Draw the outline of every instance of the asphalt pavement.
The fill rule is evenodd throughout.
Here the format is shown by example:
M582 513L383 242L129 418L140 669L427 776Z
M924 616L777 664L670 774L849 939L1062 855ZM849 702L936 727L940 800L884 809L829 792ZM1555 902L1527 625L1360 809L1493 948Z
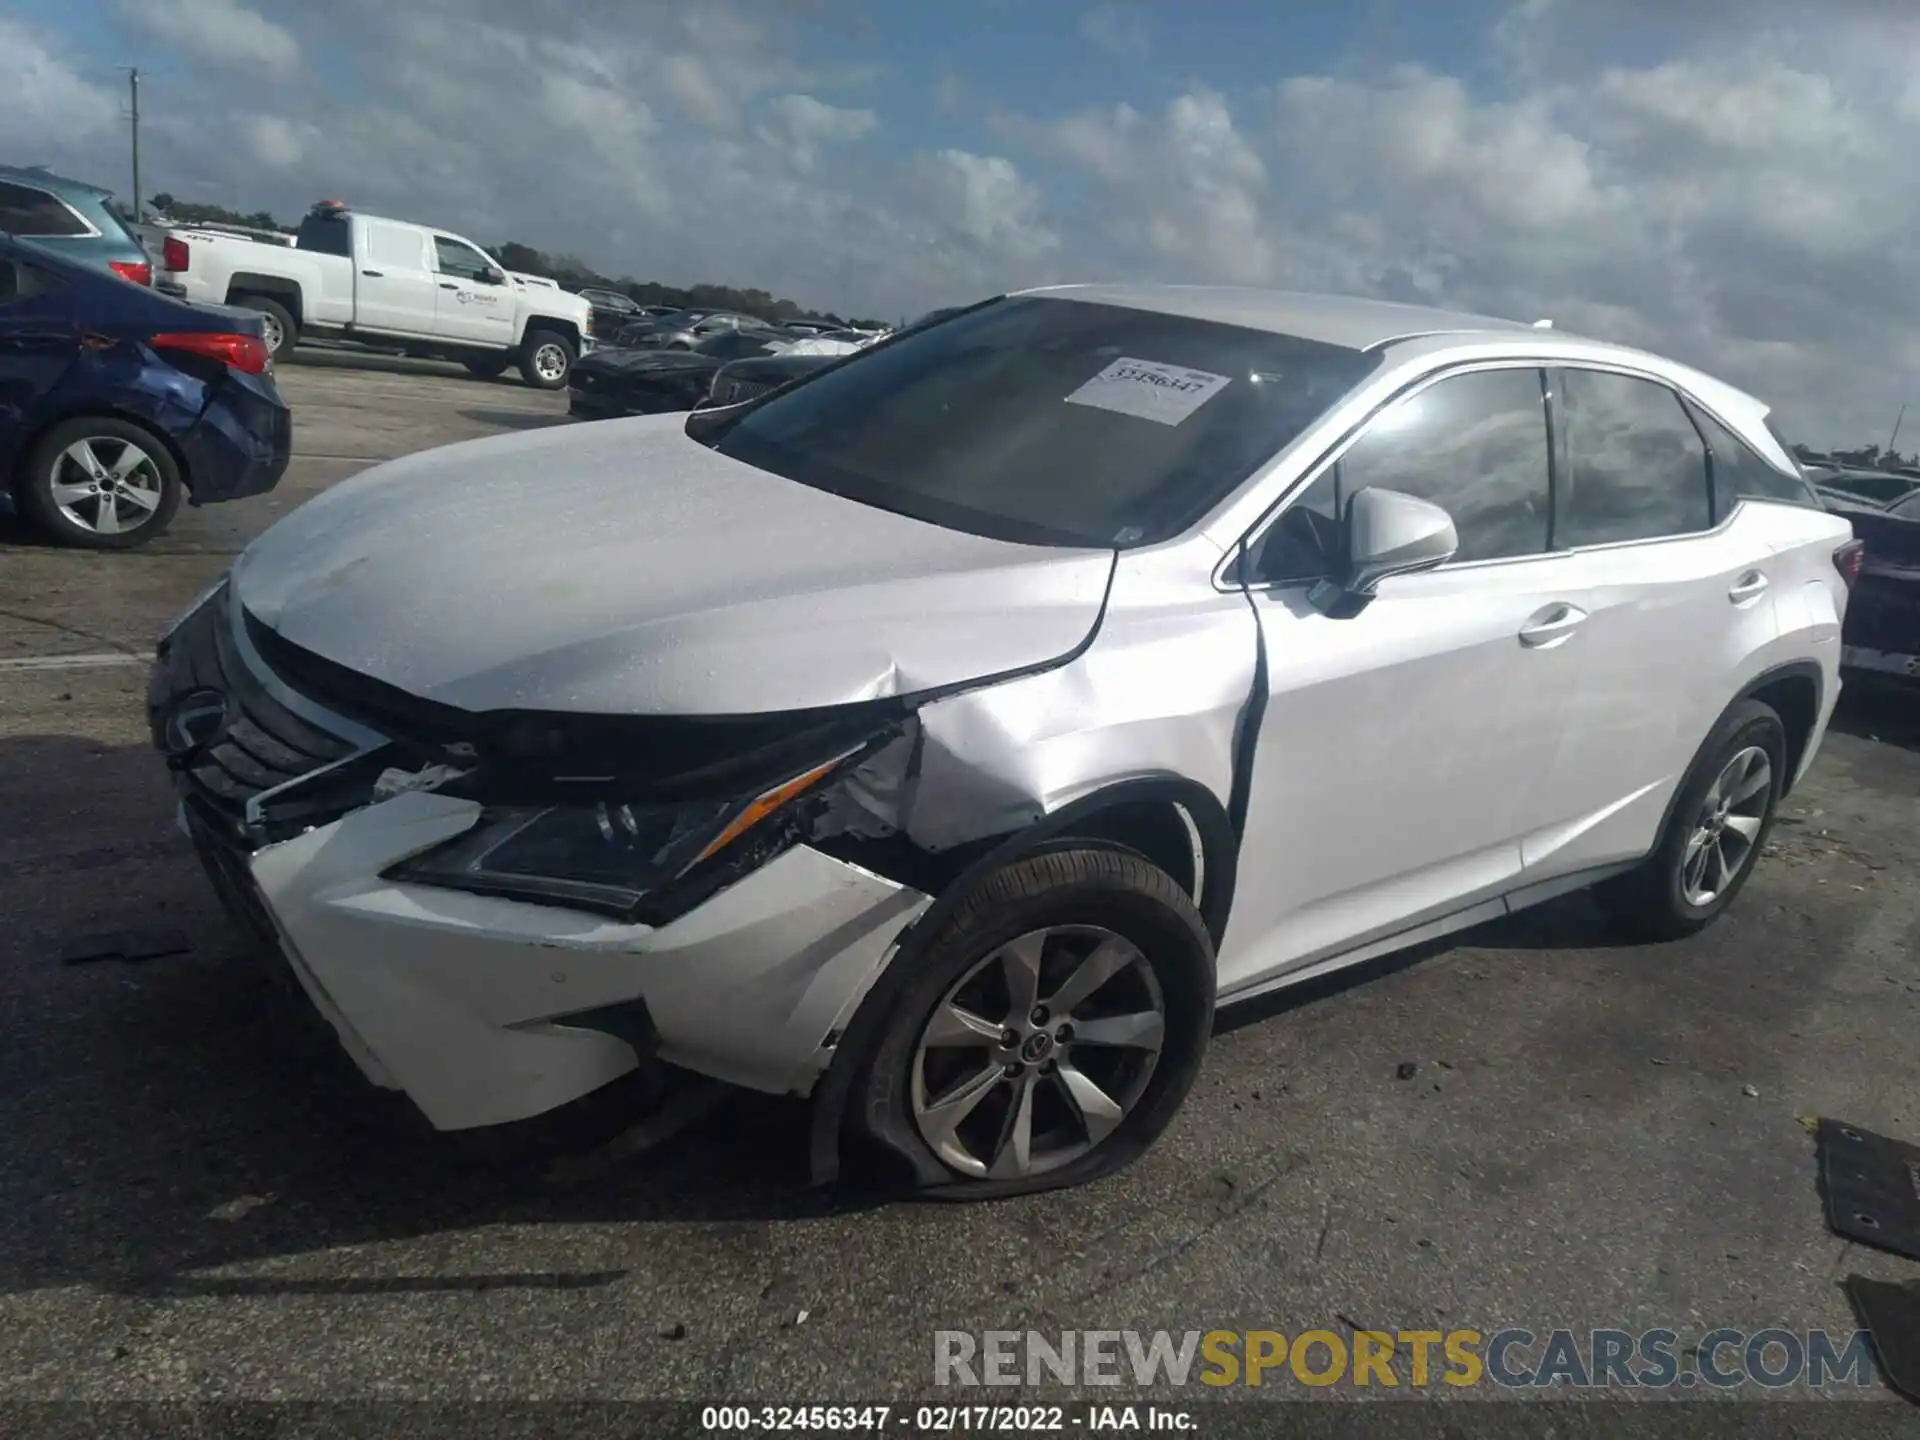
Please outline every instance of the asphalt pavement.
M1079 1191L978 1207L874 1202L805 1188L802 1106L728 1092L665 1141L622 1159L552 1168L608 1131L573 1117L493 1150L429 1132L400 1100L368 1089L223 916L173 821L169 784L145 737L143 661L159 629L277 515L377 460L462 438L566 421L563 399L440 366L329 355L282 365L280 381L296 412L296 462L275 495L181 514L170 537L132 554L80 555L0 533L0 1399L872 1399L929 1393L936 1330L1432 1330L1673 1329L1687 1343L1716 1328L1853 1331L1843 1276L1915 1277L1920 1266L1843 1242L1824 1228L1807 1117L1827 1115L1920 1141L1920 705L1852 692L1809 780L1788 802L1770 853L1726 920L1686 944L1621 946L1582 895L1222 1020L1201 1080L1166 1138L1125 1176ZM60 963L75 938L114 930L177 931L186 953L141 962ZM1745 1385L1734 1398L1808 1399L1813 1391ZM1877 1383L1827 1398L1896 1401ZM1253 1396L1306 1394L1283 1378Z

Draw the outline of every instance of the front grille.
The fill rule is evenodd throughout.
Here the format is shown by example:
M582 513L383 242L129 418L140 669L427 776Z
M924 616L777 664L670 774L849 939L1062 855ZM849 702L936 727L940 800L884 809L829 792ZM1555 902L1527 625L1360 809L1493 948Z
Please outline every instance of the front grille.
M1845 642L1851 646L1907 654L1920 653L1920 581L1898 579L1869 572L1861 574L1849 596L1845 622Z
M176 704L195 691L215 691L226 700L226 721L214 740L173 764L189 805L202 819L235 834L250 798L350 756L361 747L298 716L271 696L238 654L229 626L228 591L223 587L162 643L150 680L147 710L155 744L165 752L169 749L168 725Z

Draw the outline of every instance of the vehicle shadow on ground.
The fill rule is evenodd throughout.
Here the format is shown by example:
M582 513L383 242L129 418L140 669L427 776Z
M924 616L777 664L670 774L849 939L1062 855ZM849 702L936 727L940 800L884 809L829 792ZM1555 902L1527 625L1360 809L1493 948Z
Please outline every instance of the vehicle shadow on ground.
M574 417L568 414L492 408L462 409L459 413L468 420L512 430L535 430L574 423Z
M1908 683L1849 674L1830 725L1831 729L1860 738L1895 745L1920 752L1920 680Z
M141 747L108 747L74 735L0 740L0 791L19 801L0 816L0 1131L7 1139L0 1171L0 1293L71 1283L151 1295L589 1286L620 1278L600 1271L385 1280L195 1278L207 1268L495 1224L784 1222L868 1207L883 1198L854 1188L811 1189L805 1163L806 1111L800 1102L731 1091L683 1131L646 1152L580 1174L579 1159L643 1119L652 1093L635 1077L552 1117L466 1136L434 1133L405 1098L368 1086L312 1011L284 991L277 959L259 954L220 913L188 844L171 829L171 793L158 760ZM62 947L78 936L137 929L181 931L191 951L143 962L60 963ZM105 844L35 832L34 814L88 815L91 830L120 837Z

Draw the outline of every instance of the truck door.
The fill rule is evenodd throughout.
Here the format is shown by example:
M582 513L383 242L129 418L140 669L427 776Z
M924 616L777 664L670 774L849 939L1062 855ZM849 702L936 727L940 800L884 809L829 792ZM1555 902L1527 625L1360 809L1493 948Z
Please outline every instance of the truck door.
M438 338L505 348L513 341L516 292L500 268L474 246L457 238L435 233L433 241L437 271L435 333Z
M359 329L428 337L434 331L437 276L429 252L428 233L419 227L355 216L356 257L354 324Z

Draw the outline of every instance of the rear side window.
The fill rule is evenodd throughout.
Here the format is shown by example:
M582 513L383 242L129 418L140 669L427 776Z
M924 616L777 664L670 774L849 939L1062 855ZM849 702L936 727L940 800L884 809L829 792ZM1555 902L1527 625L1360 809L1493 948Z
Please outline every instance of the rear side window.
M1705 445L1676 393L1659 383L1607 372L1568 369L1562 373L1560 413L1566 429L1567 467L1557 504L1554 544L1562 548L1652 539L1704 531L1712 525Z
M0 181L0 230L21 236L39 238L84 236L90 234L92 227L51 193L32 187Z
M422 232L396 226L370 223L368 227L368 258L372 263L403 269L420 270L426 268Z
M1786 503L1808 508L1821 508L1805 481L1797 476L1788 476L1769 464L1712 417L1696 407L1689 407L1708 447L1715 520L1728 516L1741 499Z
M335 214L309 214L302 222L297 233L296 247L304 251L346 257L351 255L351 243L350 222L346 216Z

